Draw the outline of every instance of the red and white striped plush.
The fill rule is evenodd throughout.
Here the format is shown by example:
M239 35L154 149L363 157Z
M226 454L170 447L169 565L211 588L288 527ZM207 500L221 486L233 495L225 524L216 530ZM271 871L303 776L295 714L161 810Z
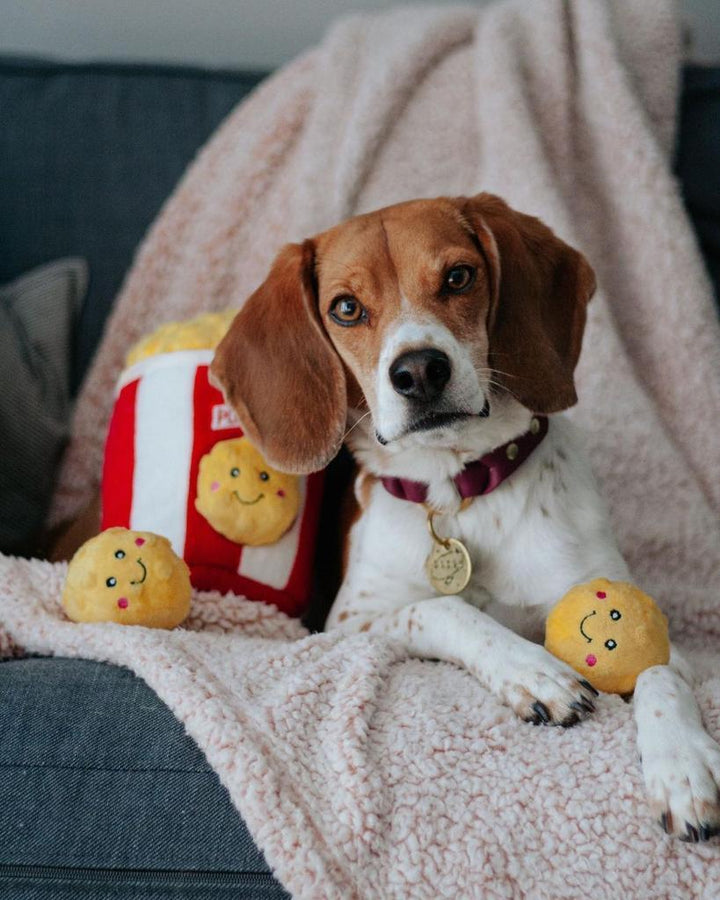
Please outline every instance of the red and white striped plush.
M321 472L300 479L300 509L293 526L275 543L257 547L237 544L217 532L195 508L196 486L200 460L218 441L241 437L243 433L232 409L225 404L221 392L208 383L208 367L213 355L213 350L189 350L162 354L145 359L122 372L106 441L102 487L102 527L122 526L137 530L151 531L166 536L190 567L192 584L198 589L228 591L273 604L289 615L299 615L305 610L309 597L313 557L322 486Z

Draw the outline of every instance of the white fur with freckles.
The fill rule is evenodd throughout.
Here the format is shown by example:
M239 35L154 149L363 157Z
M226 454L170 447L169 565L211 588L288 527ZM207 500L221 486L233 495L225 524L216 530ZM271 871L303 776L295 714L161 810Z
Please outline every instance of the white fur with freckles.
M436 518L438 533L463 540L473 560L473 577L461 597L436 597L425 577L424 563L431 546L424 506L390 496L379 481L374 482L361 515L350 532L347 573L326 627L385 634L403 641L410 655L453 662L467 669L523 718L532 718L539 700L555 724L588 715L582 704L594 699L574 671L540 647L547 613L571 586L602 576L619 580L633 580L616 545L607 513L575 429L562 415L551 418L547 437L523 465L499 488L462 509L452 479L468 462L526 431L531 415L508 396L494 397L489 420L475 419L435 431L435 447L423 432L380 447L366 418L348 437L352 450L366 473L397 476L429 483L429 502L446 513ZM689 683L688 667L673 654L671 665L654 667L639 677L634 703L643 773L651 807L670 833L686 838L708 837L720 826L720 747L706 734Z

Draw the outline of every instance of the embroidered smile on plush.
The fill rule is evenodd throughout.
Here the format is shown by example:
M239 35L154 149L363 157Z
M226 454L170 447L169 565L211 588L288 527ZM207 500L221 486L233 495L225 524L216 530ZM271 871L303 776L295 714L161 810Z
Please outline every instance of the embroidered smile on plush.
M234 542L253 546L274 543L290 528L298 513L300 501L298 477L279 472L268 465L257 449L245 437L218 442L201 460L197 484L196 508L215 530Z

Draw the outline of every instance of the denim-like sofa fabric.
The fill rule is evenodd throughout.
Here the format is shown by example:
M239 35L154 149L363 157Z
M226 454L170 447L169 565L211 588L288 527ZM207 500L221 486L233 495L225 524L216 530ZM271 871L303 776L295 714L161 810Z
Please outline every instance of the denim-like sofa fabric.
M89 262L90 286L76 334L73 361L73 393L77 389L102 333L103 325L140 240L199 148L236 104L246 96L262 77L261 73L210 71L145 66L69 65L0 59L0 249L0 283L8 281L40 264L64 256L81 256Z
M680 182L686 206L691 217L707 267L714 284L716 301L720 301L720 67L687 66L684 71L675 166Z
M32 658L0 663L0 896L14 898L37 895L23 892L66 885L77 891L77 896L133 896L125 892L135 885L136 896L150 896L152 891L174 889L172 896L195 896L194 891L232 890L232 897L283 898L288 896L275 881L221 783L183 727L144 682L125 669L89 661ZM96 893L80 893L91 885Z

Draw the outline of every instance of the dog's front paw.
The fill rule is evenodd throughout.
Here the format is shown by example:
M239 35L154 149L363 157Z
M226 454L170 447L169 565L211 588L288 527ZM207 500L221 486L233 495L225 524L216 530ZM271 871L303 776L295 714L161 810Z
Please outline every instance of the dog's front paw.
M678 736L675 742L659 741L654 748L645 749L642 759L642 769L651 808L665 832L690 842L705 841L720 832L720 747L705 731L694 729Z
M594 699L599 694L588 682L581 679L577 672L553 656L540 646L529 643L504 666L496 683L492 685L498 694L522 719L535 725L550 724L568 727L575 725L595 711Z

